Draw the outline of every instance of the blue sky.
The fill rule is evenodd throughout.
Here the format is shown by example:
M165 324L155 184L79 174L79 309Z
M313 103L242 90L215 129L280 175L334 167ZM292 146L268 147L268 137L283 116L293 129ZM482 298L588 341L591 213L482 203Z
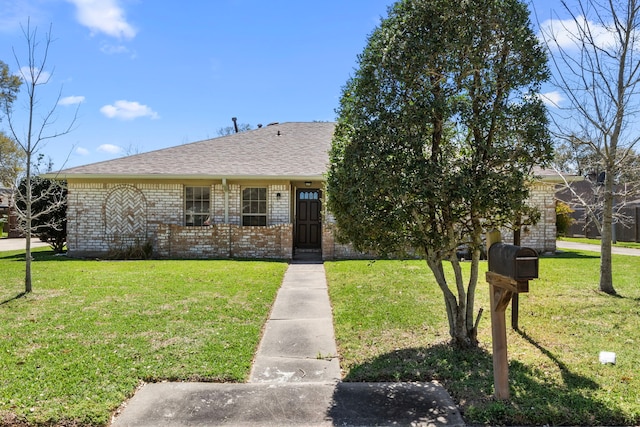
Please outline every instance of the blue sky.
M52 24L53 43L50 48L46 71L51 73L50 83L40 88L40 112L44 113L56 103L57 95L62 94L51 130L62 130L79 106L76 126L71 133L49 141L40 151L53 159L54 168L75 166L119 157L128 152L142 152L216 137L220 128L232 125L232 117L255 128L258 123L323 120L334 121L341 89L356 65L356 58L366 44L366 38L386 12L392 0L270 0L188 0L179 2L162 0L0 0L0 59L17 72L12 47L22 62L26 62L26 45L21 29L28 20L42 37ZM551 9L559 7L554 1L535 1L540 20L549 18ZM16 119L24 114L22 99L14 105ZM7 129L4 119L0 128Z

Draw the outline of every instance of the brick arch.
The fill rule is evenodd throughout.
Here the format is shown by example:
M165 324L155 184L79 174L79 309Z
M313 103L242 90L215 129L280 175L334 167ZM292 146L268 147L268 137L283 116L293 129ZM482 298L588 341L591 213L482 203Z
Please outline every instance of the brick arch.
M136 240L145 240L147 237L147 203L143 193L137 188L131 185L121 185L114 188L108 193L103 206L105 233L106 237L112 242L131 243Z

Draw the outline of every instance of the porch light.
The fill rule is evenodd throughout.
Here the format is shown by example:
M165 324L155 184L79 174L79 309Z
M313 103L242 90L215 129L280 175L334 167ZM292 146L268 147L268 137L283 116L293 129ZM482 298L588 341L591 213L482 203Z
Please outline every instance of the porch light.
M305 184L306 187L310 187L312 183L311 181L306 181Z

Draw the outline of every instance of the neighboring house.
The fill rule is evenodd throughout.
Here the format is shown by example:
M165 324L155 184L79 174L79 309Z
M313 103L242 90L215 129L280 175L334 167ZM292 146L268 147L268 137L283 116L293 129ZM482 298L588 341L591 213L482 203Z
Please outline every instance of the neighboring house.
M4 233L8 233L9 229L8 218L9 218L10 208L11 190L7 188L0 187L0 217L3 221L0 224L0 230Z
M573 192L564 186L558 190L556 195L557 199L569 205L574 211L571 215L574 221L566 235L573 237L580 237L599 238L600 234L597 227L589 216L585 207L572 192L577 193L586 203L590 204L591 208L600 209L598 199L602 197L602 185L596 176L580 181L571 183ZM614 185L614 193L618 194L614 200L614 209L621 218L613 224L613 238L618 241L633 242L640 242L640 199L620 201L620 194L624 192L624 185ZM601 216L601 211L596 213Z
M0 187L0 217L6 219L0 225L0 230L8 234L8 237L20 237L20 233L17 229L17 218L13 207L14 199L13 201L14 194L14 190L10 188Z
M162 258L271 258L290 259L301 253L316 253L326 259L360 257L347 246L338 244L333 237L334 224L322 219L331 218L323 209L323 189L329 160L328 156L335 123L274 123L258 129L193 143L64 170L45 177L63 179L68 181L67 244L69 256L99 256L115 250L151 242L155 256ZM533 188L533 200L541 205L546 225L533 228L523 235L523 245L532 240L535 248L544 251L555 250L555 215L548 214L549 206L553 212L553 188L550 192L547 185L541 183Z

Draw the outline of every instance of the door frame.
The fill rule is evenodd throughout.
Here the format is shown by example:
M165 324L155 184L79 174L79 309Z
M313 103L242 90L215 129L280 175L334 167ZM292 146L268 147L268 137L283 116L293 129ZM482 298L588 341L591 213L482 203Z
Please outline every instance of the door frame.
M294 245L294 249L311 250L315 251L322 250L322 206L322 189L318 188L298 187L295 190L294 204L295 208L294 237L293 241ZM313 192L318 194L317 205L318 227L318 239L317 244L309 245L300 245L299 240L299 235L300 213L299 211L300 195L305 192Z

